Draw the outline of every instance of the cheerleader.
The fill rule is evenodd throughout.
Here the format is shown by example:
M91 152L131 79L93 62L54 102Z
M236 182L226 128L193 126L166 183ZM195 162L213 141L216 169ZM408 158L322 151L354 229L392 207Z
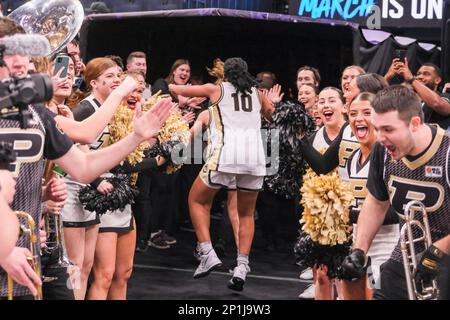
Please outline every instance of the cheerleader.
M131 276L136 242L136 227L130 204L127 204L124 210L117 210L100 215L99 233L97 238L93 268L94 281L90 287L88 294L88 300L125 300L127 292L127 282ZM110 126L111 139L118 140L129 132L126 130L120 130L124 128L131 130L133 112L130 112L126 109L133 110L140 107L145 82L142 74L130 72L126 74L135 79L140 85L127 97L123 100L121 105L117 111L120 115L115 116ZM152 170L164 164L166 160L162 157L158 156L155 158L145 158L136 165L131 165L127 163L114 170L124 173ZM113 191L114 186L104 178L102 182L108 186L108 192ZM140 152L139 149L131 154L129 158L137 157L136 153Z

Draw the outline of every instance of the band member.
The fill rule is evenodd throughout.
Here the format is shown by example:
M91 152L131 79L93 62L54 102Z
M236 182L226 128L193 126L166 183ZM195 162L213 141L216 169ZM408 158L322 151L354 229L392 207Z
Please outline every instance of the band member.
M359 214L357 231L352 253L345 259L342 266L347 276L357 278L364 274L366 256L371 245L386 216L390 204L397 213L403 213L406 204L412 200L420 200L430 213L429 218L431 238L434 243L422 255L414 279L428 281L436 278L450 250L450 200L448 196L450 191L448 165L450 139L440 127L424 124L421 104L416 94L411 90L402 86L393 86L379 92L373 103L374 112L371 117L374 126L378 132L378 143L374 147L371 157L371 163L367 187L369 191ZM389 260L382 266L380 285L374 292L374 299L408 299L401 249L398 242ZM423 244L416 244L416 253L424 250ZM416 219L423 223L421 216L416 215ZM400 226L404 222L400 218Z

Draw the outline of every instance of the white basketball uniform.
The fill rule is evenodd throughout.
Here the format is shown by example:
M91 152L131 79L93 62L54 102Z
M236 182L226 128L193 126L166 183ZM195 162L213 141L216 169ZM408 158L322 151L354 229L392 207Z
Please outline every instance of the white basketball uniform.
M209 126L208 158L200 174L202 181L211 188L237 189L251 191L258 191L262 188L263 178L266 174L266 165L265 154L261 134L261 104L257 89L253 87L251 93L238 93L235 87L230 82L225 82L221 85L221 95L218 101L209 108L210 121Z

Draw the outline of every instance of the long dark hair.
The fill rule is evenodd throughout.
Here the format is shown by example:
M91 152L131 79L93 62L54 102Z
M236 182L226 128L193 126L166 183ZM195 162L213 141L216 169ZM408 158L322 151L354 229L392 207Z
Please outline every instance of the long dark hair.
M248 70L248 66L246 62L242 58L238 57L234 57L226 60L224 64L224 74L226 81L230 82L237 90L239 92L243 93L247 92L252 93L252 88L258 85L258 83L254 77L249 74Z
M165 79L168 84L175 84L174 81L174 76L173 74L178 67L185 64L189 66L190 68L190 64L189 60L185 59L177 59L173 64L170 70L170 72L168 76Z

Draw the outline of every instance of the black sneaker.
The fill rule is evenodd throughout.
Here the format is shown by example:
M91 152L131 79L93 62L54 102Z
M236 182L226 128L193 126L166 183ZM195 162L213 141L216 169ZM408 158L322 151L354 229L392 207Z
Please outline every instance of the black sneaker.
M139 240L137 244L136 249L135 251L138 252L146 252L148 250L148 246L147 241L143 240Z
M170 248L170 246L163 238L161 234L162 233L157 233L148 241L148 245L158 249L166 249Z
M160 233L162 237L167 244L172 245L177 243L177 240L173 237L168 235L165 230L162 230Z

